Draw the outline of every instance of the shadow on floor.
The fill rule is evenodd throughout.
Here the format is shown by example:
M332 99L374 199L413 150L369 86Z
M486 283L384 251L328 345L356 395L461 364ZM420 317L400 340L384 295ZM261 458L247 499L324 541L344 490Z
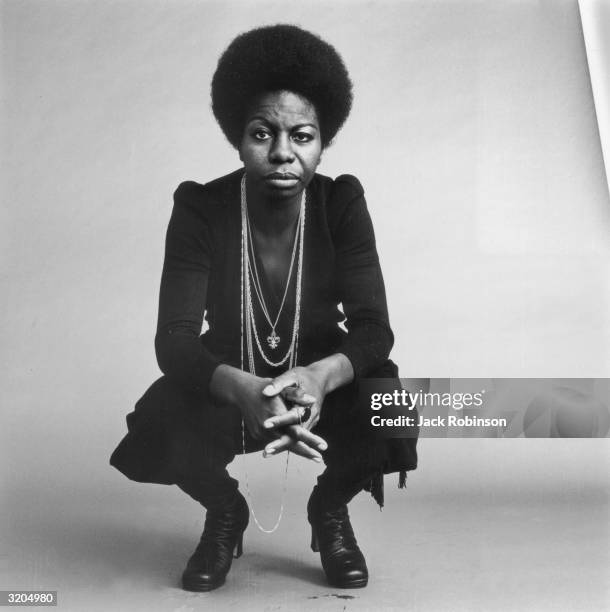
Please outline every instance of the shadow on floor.
M140 520L135 509L133 514L123 511L119 513L80 504L70 504L66 498L52 500L51 496L45 500L37 499L35 504L27 495L13 497L8 514L10 528L5 535L3 547L13 564L11 571L19 581L19 588L43 583L47 585L80 584L83 588L106 587L110 584L123 582L157 590L180 587L180 576L187 560L197 544L204 518L194 533L176 522L164 520L161 526L154 521L159 509L152 514L142 511ZM243 557L234 563L231 573L241 583L290 578L318 587L327 587L318 554L311 553L311 559L306 561L293 556L286 556L273 551L266 553L258 541L258 550L248 549L246 541L246 549ZM20 583L25 576L27 585Z

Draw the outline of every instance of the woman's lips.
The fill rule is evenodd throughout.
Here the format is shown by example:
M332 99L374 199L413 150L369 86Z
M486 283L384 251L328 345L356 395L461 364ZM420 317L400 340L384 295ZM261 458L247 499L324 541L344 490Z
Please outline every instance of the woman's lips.
M275 172L269 174L265 176L265 182L270 185L277 188L281 188L285 189L293 187L297 184L299 180L298 176L292 173L283 173Z

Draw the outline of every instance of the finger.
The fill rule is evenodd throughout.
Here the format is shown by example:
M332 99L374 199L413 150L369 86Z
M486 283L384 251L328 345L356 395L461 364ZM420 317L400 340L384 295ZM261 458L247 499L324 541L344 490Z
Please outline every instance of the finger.
M263 427L257 420L246 420L245 424L248 432L253 439L259 441L271 441L279 438L281 434L287 432L281 432L275 429L270 429Z
M300 425L294 425L287 428L292 438L304 443L311 448L323 451L327 449L328 445L325 440L318 435L314 434L304 427Z
M307 408L296 407L283 414L266 419L263 423L263 427L267 429L278 428L301 423L302 420L305 415Z
M304 443L296 440L288 434L283 434L279 439L267 444L264 450L263 456L266 457L279 454L287 450L294 452L299 455L319 462L323 459L318 451Z
M310 431L314 429L317 425L320 419L319 420L319 415L315 415L308 421L303 423L303 426L307 428Z
M281 397L285 400L294 404L305 405L310 405L316 402L316 398L310 394L305 392L302 388L296 387L286 387L281 392Z
M298 382L296 374L292 369L275 378L263 389L262 394L268 397L271 397L278 394L287 387L296 386Z
M289 449L296 442L287 434L282 434L279 438L271 442L266 445L263 452L263 456L265 457L277 454Z
M322 457L312 449L308 446L302 442L294 442L293 440L293 445L290 449L290 451L305 458L312 460L319 463L322 462Z
M284 435L281 440L276 441L268 445L265 448L263 455L266 457L279 454L287 450L308 459L318 462L322 461L321 455L316 451L302 442L296 441L288 435Z

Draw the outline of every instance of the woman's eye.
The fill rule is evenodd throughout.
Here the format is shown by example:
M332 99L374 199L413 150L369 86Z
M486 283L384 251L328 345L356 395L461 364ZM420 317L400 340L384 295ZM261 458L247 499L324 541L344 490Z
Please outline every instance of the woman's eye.
M313 139L312 135L306 132L298 132L293 135L293 139L297 142L302 143L309 142Z
M253 133L254 138L258 140L265 140L269 138L270 136L268 132L264 130L260 129L259 130L255 130Z

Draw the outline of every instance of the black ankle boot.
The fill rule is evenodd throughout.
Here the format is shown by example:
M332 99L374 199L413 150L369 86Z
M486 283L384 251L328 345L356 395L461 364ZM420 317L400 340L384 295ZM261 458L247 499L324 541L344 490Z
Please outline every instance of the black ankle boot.
M224 583L231 566L234 553L236 558L242 555L243 547L243 534L249 522L249 511L246 501L242 495L236 491L235 495L228 499L208 507L203 534L197 547L188 562L182 576L182 585L185 590L202 592L210 591L219 587Z
M330 585L339 588L358 588L365 587L368 582L368 571L364 557L357 544L349 518L346 504L336 505L329 507L328 503L323 503L322 496L316 486L311 496L308 505L308 519L312 527L312 538L311 547L314 552L320 552L322 565Z

